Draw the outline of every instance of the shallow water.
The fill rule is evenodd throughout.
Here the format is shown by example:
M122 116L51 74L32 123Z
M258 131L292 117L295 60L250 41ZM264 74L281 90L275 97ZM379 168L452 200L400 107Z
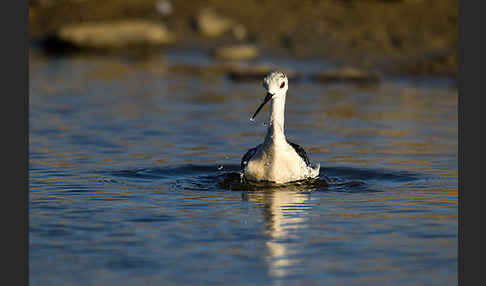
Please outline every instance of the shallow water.
M200 55L177 53L145 60L95 56L49 58L33 52L30 59L29 164L29 264L31 285L98 285L212 285L217 284L258 285L377 285L457 285L458 174L457 163L457 89L444 80L387 79L378 85L370 86L315 84L309 80L290 82L286 111L286 137L305 148L313 161L321 163L321 180L308 184L294 184L283 187L252 187L239 182L238 172L241 155L262 141L265 131L264 123L269 107L263 109L256 122L247 120L265 94L260 82L235 83L223 75L171 72L170 65L193 63L203 66L212 63ZM304 62L267 60L305 73L324 63L313 63L307 70Z

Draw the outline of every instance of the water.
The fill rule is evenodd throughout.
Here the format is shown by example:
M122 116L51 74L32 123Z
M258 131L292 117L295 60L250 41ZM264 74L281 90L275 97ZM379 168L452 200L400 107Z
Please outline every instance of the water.
M268 107L264 108L255 124L248 120L265 94L260 82L235 83L224 76L174 72L169 67L174 64L191 62L192 54L177 53L145 60L101 56L48 58L33 52L30 59L29 164L29 264L31 285L93 285L301 285L457 285L458 176L457 161L457 90L445 80L388 79L376 86L334 85L313 84L309 79L290 83L286 111L286 137L306 148L312 160L321 163L320 180L307 184L294 184L283 187L251 186L240 183L238 172L241 156L263 140ZM285 61L286 65L306 73L305 65ZM209 60L194 59L202 66L211 64Z

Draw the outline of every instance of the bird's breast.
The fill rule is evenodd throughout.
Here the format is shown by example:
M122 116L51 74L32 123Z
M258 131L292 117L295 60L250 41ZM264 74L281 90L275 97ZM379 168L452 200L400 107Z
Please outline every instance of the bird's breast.
M278 183L282 183L304 179L307 175L308 172L305 163L290 145L286 144L274 145L276 144L268 144L258 150L248 163L245 172L245 177L251 181L269 181Z

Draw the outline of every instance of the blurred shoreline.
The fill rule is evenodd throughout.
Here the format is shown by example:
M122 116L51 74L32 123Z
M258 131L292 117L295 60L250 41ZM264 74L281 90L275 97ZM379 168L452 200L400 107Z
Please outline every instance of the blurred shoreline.
M447 0L370 0L278 1L274 0L260 1L224 1L220 0L206 1L132 0L109 0L101 2L92 0L32 0L29 4L30 39L52 53L101 51L105 53L127 50L159 51L167 47L196 47L209 53L215 58L230 60L245 60L258 57L262 54L275 54L285 57L300 59L320 58L368 71L376 71L388 75L444 76L455 78L457 74L457 1Z

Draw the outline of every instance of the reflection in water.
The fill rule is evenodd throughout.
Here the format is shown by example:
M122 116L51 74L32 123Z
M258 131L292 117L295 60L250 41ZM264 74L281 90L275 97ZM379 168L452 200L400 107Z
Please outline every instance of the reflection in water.
M265 231L269 238L266 244L269 255L267 261L271 277L282 278L287 275L292 266L298 263L297 259L292 258L296 253L297 249L291 247L297 238L296 232L304 226L304 223L309 213L309 193L312 189L296 185L291 185L272 188L267 188L261 191L251 192L247 193L243 198L263 206L265 222Z

